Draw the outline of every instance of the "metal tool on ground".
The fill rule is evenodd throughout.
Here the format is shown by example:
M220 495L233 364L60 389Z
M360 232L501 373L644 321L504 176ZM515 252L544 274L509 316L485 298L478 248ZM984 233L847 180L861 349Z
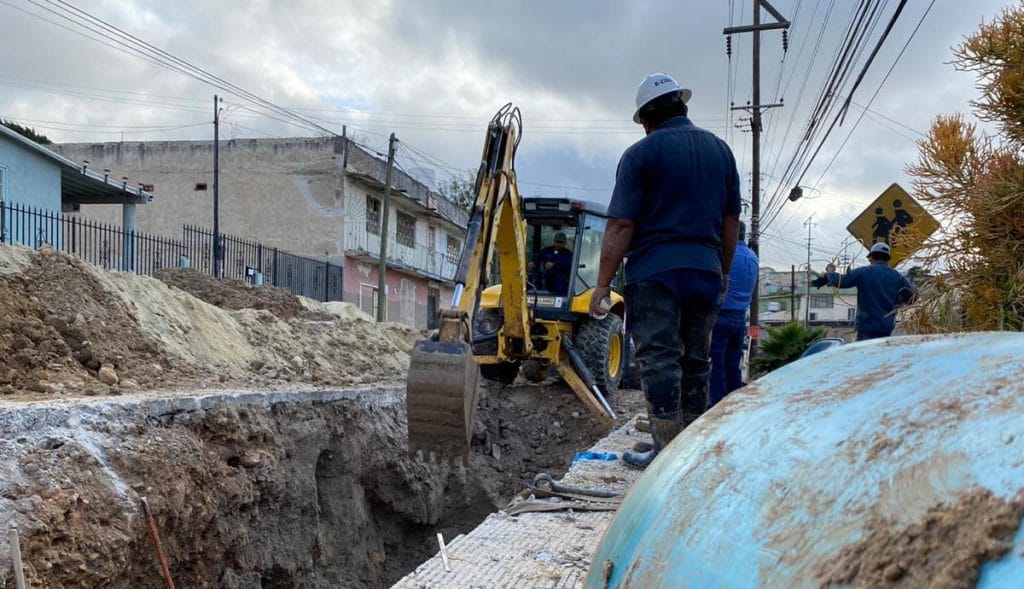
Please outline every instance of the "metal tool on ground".
M619 497L621 494L617 492L602 490L577 488L561 484L557 482L548 473L538 473L534 479L533 486L538 489L560 494L591 497L608 498Z
M589 315L589 302L596 283L601 242L608 220L603 206L560 198L522 198L519 193L514 160L521 136L521 114L510 103L497 112L488 127L465 241L454 279L456 284L451 307L440 311L437 333L413 346L406 395L410 452L447 459L468 456L480 377L509 384L521 373L530 380L544 380L553 367L592 413L610 421L616 416L605 396L617 387L629 354L623 334L624 299L616 292L609 297L607 315L599 320Z
M587 489L563 485L557 482L547 473L538 473L532 484L514 497L503 511L510 516L531 512L570 511L615 511L623 500L621 493L599 489Z

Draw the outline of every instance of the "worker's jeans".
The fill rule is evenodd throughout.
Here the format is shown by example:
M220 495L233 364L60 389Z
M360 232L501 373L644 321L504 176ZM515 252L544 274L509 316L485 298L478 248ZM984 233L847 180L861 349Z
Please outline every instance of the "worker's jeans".
M731 310L721 310L713 329L710 352L712 364L710 387L709 409L721 400L729 393L743 386L740 366L742 361L747 328L745 311Z
M703 301L677 302L669 290L657 282L640 282L627 285L625 291L629 326L636 348L636 358L643 388L652 418L677 419L681 415L698 416L705 411L708 399L708 381L712 366L709 357L710 334L717 315L717 303L710 305Z

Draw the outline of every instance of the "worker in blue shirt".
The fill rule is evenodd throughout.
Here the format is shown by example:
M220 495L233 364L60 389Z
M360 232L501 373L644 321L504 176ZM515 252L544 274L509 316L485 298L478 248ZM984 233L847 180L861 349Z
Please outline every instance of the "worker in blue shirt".
M541 249L534 261L529 264L529 270L536 273L539 278L538 288L562 296L568 295L568 286L573 264L573 252L566 248L566 234L559 232L554 235L552 245Z
M743 386L741 368L747 332L747 312L759 277L759 261L757 256L745 243L745 226L741 222L739 239L729 274L728 289L713 329L710 353L712 362L712 369L708 407L713 406L731 392Z
M857 288L857 314L855 323L858 341L886 337L891 335L895 327L895 312L898 306L911 303L916 299L917 291L913 283L888 265L891 255L890 245L880 242L873 245L868 255L870 265L854 269L843 276L837 273L834 264L829 264L824 275L811 283L818 288L827 285L839 288Z
M644 469L673 438L706 410L711 362L709 358L710 335L728 279L739 232L740 195L739 178L733 154L726 143L708 131L695 126L688 117L688 101L692 93L669 76L659 73L647 77L638 88L634 122L643 125L646 136L626 150L620 160L608 213L609 219L603 241L598 281L591 300L591 314L597 318L605 313L601 304L609 294L609 286L624 258L628 258L625 267L627 318L636 348L636 359L646 400L653 443L648 447L623 454L627 466Z

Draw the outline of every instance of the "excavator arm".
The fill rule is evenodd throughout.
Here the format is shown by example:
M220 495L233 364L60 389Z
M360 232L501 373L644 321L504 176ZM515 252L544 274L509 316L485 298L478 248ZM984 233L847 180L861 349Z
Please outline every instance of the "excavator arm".
M514 165L521 127L520 112L510 104L500 109L489 124L481 162L475 184L476 196L471 212L465 242L455 276L455 288L450 307L442 310L437 334L414 345L408 377L406 400L410 452L448 459L468 455L474 419L480 370L476 362L512 364L538 355L551 362L581 400L599 417L615 419L615 413L604 398L573 342L572 323L549 322L538 331L542 336L532 333L534 323L528 299L526 248L526 226ZM473 334L473 321L495 262L499 265L502 325L497 333ZM496 353L474 358L474 345L497 341ZM535 350L535 336L545 348Z
M442 310L437 335L414 346L408 377L406 398L410 451L449 457L468 454L476 403L479 372L473 353L472 319L491 270L491 264L497 259L503 288L502 303L504 322L498 335L499 357L527 358L532 350L526 282L525 226L514 168L515 153L518 145L521 120L519 110L508 104L497 113L488 126L482 157L475 184L476 194L467 229L467 235L455 276L455 288L450 307Z

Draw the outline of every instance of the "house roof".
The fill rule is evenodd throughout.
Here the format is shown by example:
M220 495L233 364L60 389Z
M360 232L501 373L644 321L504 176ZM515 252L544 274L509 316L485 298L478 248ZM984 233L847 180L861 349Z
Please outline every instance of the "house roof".
M109 204L146 203L152 199L152 195L138 187L129 186L126 182L118 181L99 171L88 169L86 165L79 164L39 144L0 124L0 135L58 165L61 171L62 204Z

